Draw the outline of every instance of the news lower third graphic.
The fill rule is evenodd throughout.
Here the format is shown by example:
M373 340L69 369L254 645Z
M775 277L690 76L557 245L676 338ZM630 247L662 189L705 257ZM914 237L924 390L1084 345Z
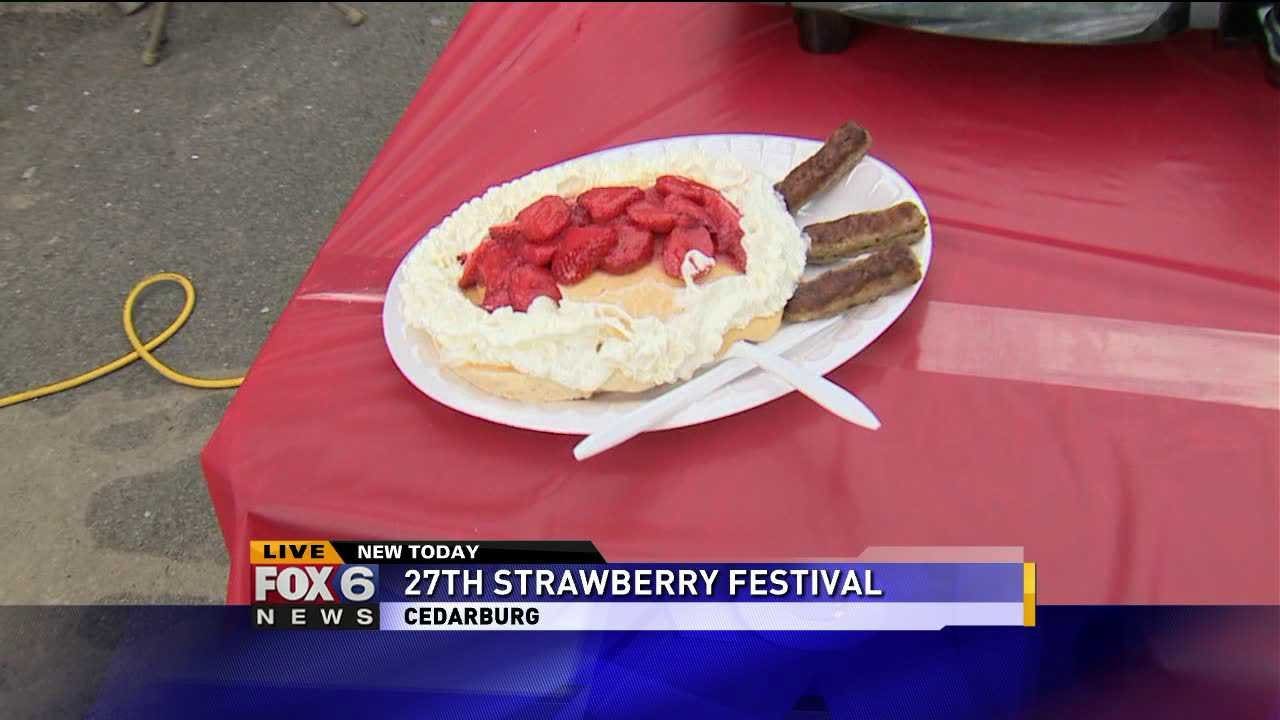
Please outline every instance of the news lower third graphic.
M262 540L250 542L253 624L261 628L386 630L391 631L523 630L788 631L933 630L957 626L1035 626L1035 565L1003 549L969 548L947 560L945 550L865 553L851 560L793 563L610 563L588 541L411 541Z

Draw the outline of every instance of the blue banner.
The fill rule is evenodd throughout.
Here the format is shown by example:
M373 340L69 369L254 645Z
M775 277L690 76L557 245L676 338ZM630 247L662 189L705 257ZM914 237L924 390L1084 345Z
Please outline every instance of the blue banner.
M520 565L442 566L380 565L378 601L438 602L455 601L522 602L793 602L816 601L863 602L1022 602L1024 594L1024 565L1020 563L655 564L607 564L603 565Z
M531 718L565 720L596 718L825 719L864 718L982 720L997 718L1187 717L1274 718L1280 708L1276 688L1280 609L1273 607L1042 607L1036 628L951 628L937 632L766 633L754 632L405 633L253 630L246 607L141 607L133 608L0 608L0 625L19 630L7 636L12 652L4 675L23 686L4 688L5 716L40 717L238 719L296 717L426 718ZM47 706L32 705L53 688L58 702Z

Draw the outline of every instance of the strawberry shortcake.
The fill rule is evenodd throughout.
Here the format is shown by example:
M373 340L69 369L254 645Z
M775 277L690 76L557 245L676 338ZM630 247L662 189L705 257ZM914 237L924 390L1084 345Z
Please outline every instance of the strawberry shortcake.
M635 392L688 378L736 339L765 340L775 332L805 267L806 241L768 180L730 157L688 150L572 161L497 186L461 206L430 233L408 258L401 284L404 318L431 338L443 366L480 389L515 400L539 402L583 398L607 391Z

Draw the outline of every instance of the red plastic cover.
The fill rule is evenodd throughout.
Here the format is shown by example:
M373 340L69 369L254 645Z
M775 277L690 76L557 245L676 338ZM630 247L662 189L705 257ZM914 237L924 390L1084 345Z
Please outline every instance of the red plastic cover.
M249 538L591 538L610 560L793 559L855 555L869 546L1020 545L1039 566L1041 603L1280 603L1279 506L1280 95L1267 84L1255 49L1217 49L1210 34L1187 34L1159 44L1082 48L986 43L868 26L842 55L803 53L789 11L775 6L519 5L474 7L408 108L282 315L203 455L208 483L232 561L228 600L246 602ZM843 423L798 395L704 426L646 435L583 464L570 456L577 438L517 430L462 415L430 400L401 377L384 347L379 299L403 254L457 205L495 184L570 157L644 139L709 132L766 132L820 138L847 118L860 122L876 137L872 151L916 184L931 212L936 244L930 274L916 302L878 342L830 376L875 407L885 426L874 434Z

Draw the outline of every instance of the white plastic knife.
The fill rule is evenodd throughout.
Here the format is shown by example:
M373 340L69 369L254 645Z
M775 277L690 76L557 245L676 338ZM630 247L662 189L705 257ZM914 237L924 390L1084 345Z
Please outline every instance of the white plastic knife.
M781 357L782 353L821 333L841 320L843 315L832 318L789 326L771 341L768 350L743 342L736 343L715 367L631 411L609 426L586 437L574 449L574 457L581 461L614 447L651 428L659 422L757 367L775 373L805 394L848 421L873 429L880 427L879 420L864 404L843 388Z

